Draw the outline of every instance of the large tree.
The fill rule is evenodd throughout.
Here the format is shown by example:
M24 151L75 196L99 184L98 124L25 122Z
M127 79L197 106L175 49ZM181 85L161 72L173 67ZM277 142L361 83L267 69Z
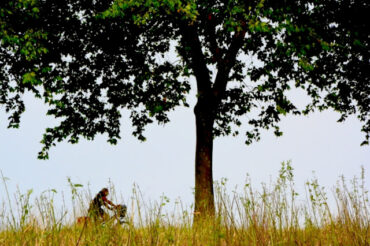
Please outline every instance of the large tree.
M46 129L42 142L44 146L38 158L47 159L49 148L58 142L66 140L76 144L81 136L91 141L98 134L107 134L109 143L115 144L120 137L120 120L122 109L128 109L134 130L133 134L140 140L145 140L143 132L146 125L155 121L162 125L169 121L167 113L179 106L187 106L186 96L191 88L189 79L194 77L196 82L197 100L194 110L196 122L195 189L195 211L202 215L214 214L212 163L213 139L221 135L238 134L238 127L243 123L248 124L246 135L246 145L260 139L260 129L273 129L277 137L282 134L277 124L285 114L307 114L316 109L332 108L341 114L340 122L350 114L355 114L363 122L364 144L368 143L370 127L370 75L369 27L366 21L370 5L364 0L309 0L305 1L265 0L240 1L236 0L209 1L205 0L118 0L114 1L98 0L66 0L62 1L44 0L13 0L0 3L0 104L4 104L9 117L9 127L18 127L21 113L26 109L21 97L24 92L31 91L49 106L48 114L60 119L56 127ZM287 92L293 87L302 88L312 100L305 108L297 108L287 96ZM166 59L172 55L177 53L177 60Z

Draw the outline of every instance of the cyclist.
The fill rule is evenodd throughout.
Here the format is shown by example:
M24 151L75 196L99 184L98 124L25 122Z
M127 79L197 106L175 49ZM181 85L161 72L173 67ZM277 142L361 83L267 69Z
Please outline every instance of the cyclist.
M96 220L96 219L100 219L104 220L105 219L107 214L104 211L102 207L104 206L109 209L112 210L116 209L118 206L113 204L110 200L106 199L109 194L109 190L107 188L103 188L94 198L90 203L89 210L88 208L88 213L89 217L90 217Z

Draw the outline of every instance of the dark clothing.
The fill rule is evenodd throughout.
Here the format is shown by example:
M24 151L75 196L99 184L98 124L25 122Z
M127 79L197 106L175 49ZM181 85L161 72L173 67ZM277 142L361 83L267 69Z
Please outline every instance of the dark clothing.
M102 210L102 206L104 206L106 201L106 197L103 192L99 192L91 202L89 207L88 212L89 216L95 218L103 218L105 213L103 209Z

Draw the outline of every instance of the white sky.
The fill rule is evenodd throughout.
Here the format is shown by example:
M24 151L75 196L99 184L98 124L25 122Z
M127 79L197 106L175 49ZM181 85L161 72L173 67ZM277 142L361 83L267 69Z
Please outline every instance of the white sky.
M131 136L128 119L122 120L122 140L115 146L110 146L102 135L92 142L82 141L78 144L60 143L50 151L50 160L45 161L37 160L37 154L41 147L40 141L45 128L53 125L53 119L45 116L46 108L30 96L26 96L26 111L23 116L20 129L7 129L4 110L0 110L0 170L10 179L7 183L10 193L14 195L17 185L22 192L32 188L36 196L48 189L55 189L59 192L64 191L69 200L67 176L71 177L74 183L89 184L93 194L108 185L109 179L113 183L118 194L123 194L124 200L118 197L117 203L126 202L130 195L133 184L138 184L147 200L158 200L162 193L172 200L180 197L185 204L193 203L195 143L195 121L192 108L179 108L170 115L171 122L164 126L152 125L146 129L147 142L141 143ZM217 138L214 143L214 179L227 178L231 189L236 186L243 186L247 172L251 176L253 185L257 187L262 182L269 183L271 178L277 177L281 162L291 160L294 169L295 181L299 193L304 192L303 185L308 179L313 177L312 170L318 178L320 184L330 189L334 186L340 175L350 178L360 175L362 165L365 169L367 179L370 175L370 146L359 147L365 135L360 132L361 124L353 116L344 123L336 123L339 115L333 112L328 112L311 114L308 118L304 116L296 117L288 116L282 120L281 125L284 135L277 139L272 132L264 132L261 141L248 146L244 145L243 133L238 138L229 137ZM0 184L0 198L4 199L4 187ZM193 92L188 101L195 96ZM368 181L365 188L370 188Z

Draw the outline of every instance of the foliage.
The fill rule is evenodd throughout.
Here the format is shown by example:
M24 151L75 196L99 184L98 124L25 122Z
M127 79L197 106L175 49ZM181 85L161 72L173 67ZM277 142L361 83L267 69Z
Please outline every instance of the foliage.
M97 134L108 133L108 142L115 144L120 137L120 113L123 108L130 110L130 118L135 129L133 134L144 141L143 128L154 120L161 124L168 122L167 113L180 105L187 106L186 95L190 89L189 78L194 75L197 81L199 104L204 104L212 113L215 122L214 136L240 133L233 125L240 126L244 115L248 116L249 131L245 133L247 145L260 138L260 128L274 128L277 136L282 135L277 123L288 113L298 114L331 108L341 113L340 122L350 114L355 114L364 122L363 129L368 140L369 134L369 27L363 20L370 6L366 1L330 1L272 1L267 0L243 1L147 0L85 1L15 0L1 3L0 10L1 37L0 56L0 103L6 105L6 112L10 113L9 127L19 127L20 115L25 109L21 95L29 90L49 104L48 114L61 119L60 125L47 129L42 141L44 148L38 157L47 158L49 148L64 139L76 144L81 136L91 140ZM292 87L303 88L313 100L304 109L298 109L286 94ZM164 59L174 48L180 60L174 61Z
M25 64L34 60L40 55L47 53L47 49L43 45L43 41L47 38L47 34L39 29L28 28L26 23L39 19L38 0L21 0L17 1L2 1L0 4L0 44L1 52L0 57L1 61L0 64L1 68L0 79L0 104L6 104L6 112L13 112L9 119L9 127L19 128L20 114L24 111L25 107L21 98L21 94L27 89L35 92L34 86L41 83L35 76L35 72L30 70L22 71L21 77L19 77L18 84L10 81L15 79L12 76L11 69L8 65L20 57Z
M205 221L199 227L192 224L192 210L184 205L180 199L172 202L164 196L155 202L148 203L142 196L139 189L135 186L128 202L130 223L122 226L110 223L84 226L75 222L77 216L83 215L89 201L91 192L82 190L70 181L72 200L79 201L74 204L73 211L68 210L60 212L54 201L57 191L49 190L37 196L29 191L25 194L17 193L16 198L23 197L19 203L12 203L4 207L0 207L0 241L2 245L88 245L212 245L270 245L274 244L289 245L368 245L370 238L370 222L369 213L370 207L363 169L360 177L347 181L342 177L334 188L334 192L327 195L327 189L319 185L316 177L306 183L307 194L297 194L292 165L288 162L282 164L278 177L269 185L263 184L260 189L255 189L249 177L244 186L231 192L227 190L227 179L216 182L216 218ZM13 223L12 214L19 215ZM79 214L74 212L81 207Z
M355 18L350 26L339 18L345 2L305 3L296 2L291 5L274 3L263 1L246 4L236 1L209 3L205 1L117 1L107 10L99 12L110 6L99 2L88 4L84 1L71 3L53 3L46 1L39 7L37 1L10 1L7 8L1 7L3 57L2 102L8 105L7 111L15 110L9 126L18 126L19 114L24 108L18 93L28 89L40 96L40 91L34 86L42 83L44 100L51 105L49 114L66 118L59 127L48 129L43 141L47 150L53 142L68 137L70 142L77 142L80 135L92 140L96 133L108 132L110 142L114 144L119 136L119 107L132 109L131 118L137 130L133 133L143 140L142 129L154 117L163 124L169 120L164 113L185 101L184 95L190 88L187 80L180 82L180 75L188 76L191 72L196 73L192 59L204 57L203 63L217 66L217 76L213 86L215 92L230 81L238 82L222 92L222 103L218 104L215 135L231 133L230 123L241 124L237 116L243 115L256 106L258 100L267 104L260 109L259 118L250 120L249 124L255 126L253 131L247 133L247 143L259 138L258 128L274 126L277 135L282 135L275 123L288 112L300 113L283 93L290 88L290 81L295 80L296 86L305 88L313 99L304 112L309 112L316 107L323 109L330 106L343 113L341 121L350 113L354 113L356 109L350 99L357 101L361 119L365 121L368 115L368 86L364 81L367 77L362 74L368 64L367 38L364 25ZM237 52L256 55L263 66L245 66L245 57L229 57L238 35L244 39ZM177 40L177 50L183 60L182 64L160 63L156 57L169 51L171 40ZM195 26L202 50L196 55L188 54L192 48L186 38L183 25ZM361 4L355 2L347 14L361 14ZM243 83L247 78L260 83L251 90L245 90L252 86ZM336 4L340 12L323 15L330 6ZM8 18L19 18L27 22L15 27L7 26L17 22ZM11 88L9 79L19 81L17 86ZM21 69L13 65L6 69L10 64L25 64ZM319 90L327 91L326 97L321 97ZM16 92L16 98L6 98L12 92ZM26 17L19 16L23 12L27 13ZM81 129L80 124L86 125L85 129ZM43 47L43 40L48 48ZM344 31L348 37L343 37ZM207 69L208 73L215 72Z

